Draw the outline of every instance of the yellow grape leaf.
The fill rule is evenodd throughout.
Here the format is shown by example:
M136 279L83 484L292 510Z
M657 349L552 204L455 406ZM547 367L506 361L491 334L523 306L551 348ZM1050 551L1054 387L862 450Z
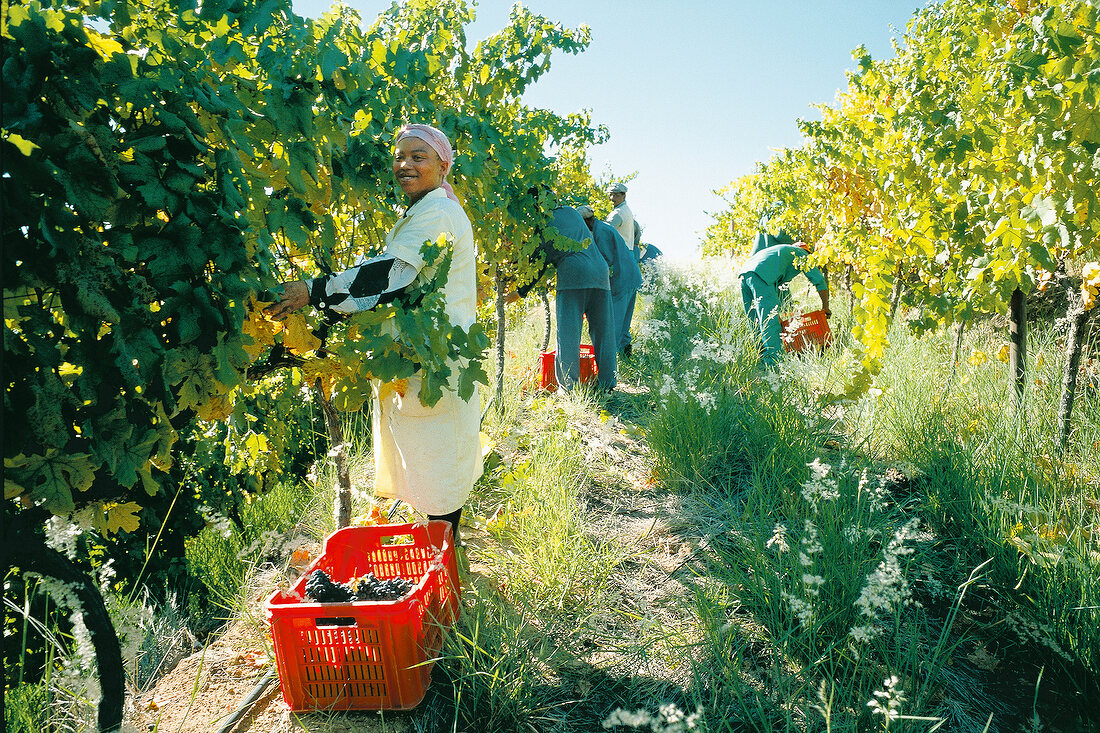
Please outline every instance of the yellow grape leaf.
M226 393L213 395L208 399L195 405L194 409L198 418L204 421L218 421L225 420L233 414L235 403L236 389Z
M3 18L4 23L0 32L3 36L14 40L14 36L11 35L9 29L10 27L19 25L30 17L30 9L22 5L8 5L6 8L6 14Z
M33 150L40 149L38 145L31 141L26 139L15 133L3 129L3 139L11 143L25 156L30 156Z
M123 47L116 40L101 35L91 28L86 26L86 31L89 41L89 45L105 60L109 60L115 53L124 53Z
M128 532L135 532L140 525L140 519L137 515L141 510L141 506L133 501L120 504L112 502L102 505L102 512L96 514L93 525L103 534L109 536L117 533L121 530Z
M247 450L253 461L256 461L263 453L267 452L269 445L267 438L263 434L255 433L251 433L245 439L244 443Z
M1008 343L1002 345L997 355L998 360L1004 363L1008 363L1009 359L1010 347Z
M408 379L400 379L382 384L379 390L379 400L384 400L395 393L404 398L408 388Z
M254 301L249 304L249 315L247 319L242 325L242 334L250 338L252 343L244 343L243 348L252 360L256 359L265 348L274 344L276 334L282 330L282 324L267 318L262 309L271 303Z
M371 60L375 63L381 65L385 63L388 51L387 47L381 39L374 39L372 46Z
M311 353L317 350L322 342L315 336L302 315L297 313L289 315L284 323L283 345L293 353L300 355Z
M322 382L322 389L325 395L331 395L337 380L345 375L345 371L336 360L327 358L310 358L305 361L301 367L306 383L312 385L320 378Z
M4 483L4 496L5 500L10 500L26 492L26 489L22 486L5 478Z
M215 36L221 38L227 36L231 30L231 26L227 15L223 14L216 23L213 29Z

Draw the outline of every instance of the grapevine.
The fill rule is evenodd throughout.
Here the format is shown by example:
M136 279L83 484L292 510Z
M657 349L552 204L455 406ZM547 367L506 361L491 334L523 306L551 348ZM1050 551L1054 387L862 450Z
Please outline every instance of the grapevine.
M395 384L422 369L421 399L430 404L448 387L469 395L475 383L488 381L480 362L488 341L482 324L466 330L450 325L439 288L422 281L407 301L328 325L310 315L279 325L256 316L264 297L281 281L346 268L360 256L378 253L403 204L389 174L393 133L408 120L439 124L459 150L452 178L481 244L481 277L530 275L530 237L542 220L525 194L530 185L554 180L546 145L585 145L601 137L586 115L561 117L522 106L521 92L549 69L551 53L583 51L589 37L517 8L507 27L470 51L462 30L473 14L463 1L396 6L365 28L356 12L341 5L315 22L296 16L287 0L254 5L207 2L188 10L169 0L29 3L3 5L3 158L5 362L5 421L29 429L4 433L6 536L39 547L50 515L88 527L87 543L109 553L134 585L145 581L144 548L154 547L156 571L180 583L183 541L202 527L207 507L239 523L236 507L297 461L298 425L284 416L299 409L301 386L320 385L320 398L339 409L357 410L366 402L372 378ZM427 242L437 284L445 281L449 254L446 242ZM398 339L381 339L383 320L396 324ZM100 710L121 710L116 700L104 702Z
M1095 70L1100 62L1100 12L1093 4L1053 0L1026 4L948 0L920 11L910 23L894 59L876 61L862 48L852 53L858 65L835 106L821 106L822 121L800 123L808 141L798 150L786 150L726 189L730 206L708 234L709 251L736 251L746 246L762 205L777 193L784 193L786 225L818 242L814 262L845 273L851 284L855 339L862 347L861 365L850 381L850 390L865 389L878 369L894 313L902 305L912 328L960 327L980 315L1003 313L1067 264L1098 259L1100 106ZM822 222L816 231L805 222Z

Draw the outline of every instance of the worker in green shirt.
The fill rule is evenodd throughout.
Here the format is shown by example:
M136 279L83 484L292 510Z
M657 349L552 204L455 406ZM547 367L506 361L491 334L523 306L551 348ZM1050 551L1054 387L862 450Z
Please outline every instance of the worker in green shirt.
M790 282L799 274L804 274L817 289L826 316L830 316L828 284L822 272L816 267L805 269L799 267L800 261L809 255L808 247L803 244L794 245L781 244L768 247L750 256L743 265L740 272L743 303L750 325L760 338L761 362L766 366L772 366L780 360L784 352L781 337L780 310L781 300L779 288Z

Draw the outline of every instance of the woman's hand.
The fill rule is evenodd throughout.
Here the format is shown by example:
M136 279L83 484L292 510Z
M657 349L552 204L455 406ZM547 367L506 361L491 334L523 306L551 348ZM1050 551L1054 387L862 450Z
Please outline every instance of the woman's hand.
M266 314L277 320L281 320L285 318L291 313L300 309L307 305L309 301L309 293L305 281L297 280L283 283L284 291L280 300L264 309Z

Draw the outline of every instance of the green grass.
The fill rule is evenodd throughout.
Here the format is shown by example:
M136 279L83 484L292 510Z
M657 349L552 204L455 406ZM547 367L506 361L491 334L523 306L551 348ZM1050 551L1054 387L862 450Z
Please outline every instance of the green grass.
M1004 364L995 359L1003 337L987 323L968 330L961 364L953 365L948 334L911 335L897 324L874 390L855 401L832 402L856 360L845 346L843 307L834 318L838 345L821 355L792 358L772 373L757 368L736 292L719 275L670 275L639 302L634 357L620 366L621 391L606 399L584 392L546 397L529 392L543 331L540 307L510 312L506 389L482 422L492 449L464 516L470 524L461 617L446 636L426 699L414 712L391 714L415 731L548 731L578 733L599 730L710 731L931 731L1099 730L1100 723L1087 705L1100 693L1100 464L1100 400L1095 382L1081 387L1069 450L1062 455L1053 441L1062 356L1055 332L1038 325L1032 331L1033 368L1022 408L1013 406ZM282 488L243 509L246 530L227 537L209 528L187 548L194 573L231 614L245 613L239 600L259 565L280 562L279 538L300 518L298 529L318 538L331 531L331 478L323 474L311 484ZM624 435L643 435L649 452L641 465L611 466L593 445L616 437L597 428L611 418ZM349 419L356 489L368 489L368 424ZM32 714L38 689L18 689L13 715ZM620 486L608 473L629 468L655 484ZM974 350L994 357L971 364Z
M310 488L285 482L241 508L242 528L238 529L226 522L220 526L207 527L186 543L186 554L190 575L200 581L214 604L227 612L238 610L241 602L241 593L259 564L285 558L285 543L291 539L290 531L307 512L307 508L318 503Z
M1046 669L1040 706L1052 725L1098 725L1087 713L1088 696L1097 694L1097 581L1100 562L1095 538L1096 464L1096 387L1079 397L1073 446L1066 457L1052 458L1060 359L1050 337L1039 335L1032 348L1045 357L1033 376L1022 412L1015 409L1005 387L1005 367L995 361L952 368L946 338L916 338L896 327L876 390L854 404L835 405L824 398L841 384L850 360L841 347L818 357L790 359L778 373L766 375L743 368L748 348L743 331L728 316L729 303L704 287L695 307L684 308L685 291L673 283L650 306L648 316L662 319L673 308L686 333L717 333L740 345L724 363L694 358L682 335L650 342L651 388L659 394L669 364L703 382L718 400L705 406L692 389L671 389L646 432L669 490L707 493L724 541L713 545L711 575L721 586L698 595L698 614L707 626L708 653L698 668L697 688L711 693L704 706L731 711L721 722L706 717L715 730L851 730L943 724L952 730L983 730L992 713L994 730L1027 722L1037 709L1023 704ZM870 643L854 643L853 630L867 625L857 599L883 575L879 566L890 569L908 601L877 609ZM807 463L815 457L828 464L839 481L836 498L808 503L803 495ZM904 694L897 719L875 714L866 703L883 699L884 680L895 675ZM976 329L967 346L995 354L999 345L988 329ZM1012 668L1020 675L1017 692L1007 693L997 676ZM908 525L902 554L890 562L890 538ZM886 487L872 512L860 484ZM1000 670L979 668L992 649Z
M9 733L40 733L48 728L49 718L47 714L49 695L48 686L44 681L36 684L24 684L5 691L4 716L5 730Z

